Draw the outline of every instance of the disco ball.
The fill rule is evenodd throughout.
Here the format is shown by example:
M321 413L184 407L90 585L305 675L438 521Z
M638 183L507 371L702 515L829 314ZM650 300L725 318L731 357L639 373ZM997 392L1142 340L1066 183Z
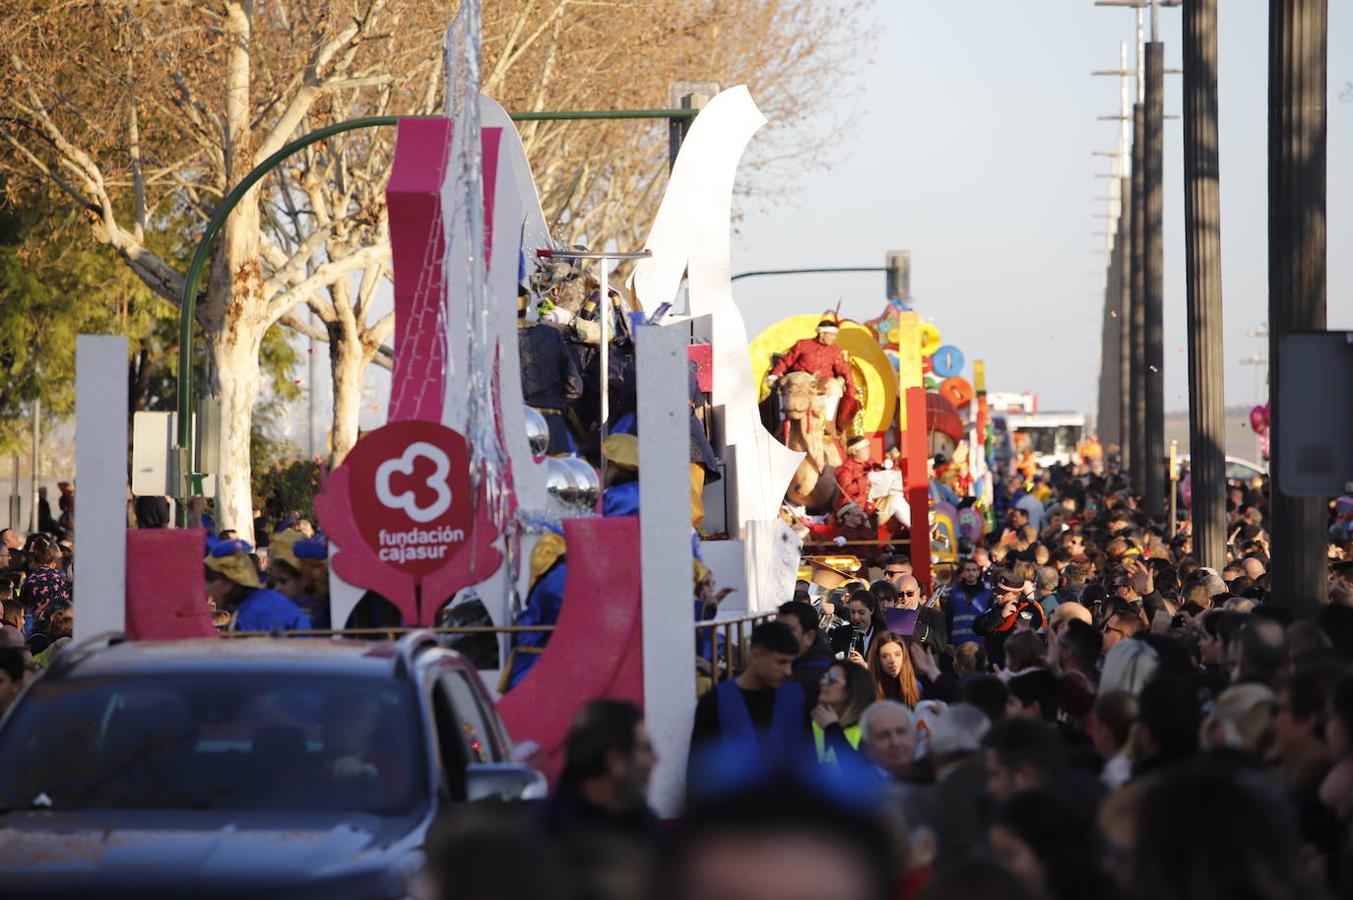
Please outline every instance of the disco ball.
M566 508L571 510L578 505L579 487L575 480L572 468L568 465L567 458L559 457L550 457L545 460L546 466L546 483L547 493Z
M597 470L584 460L575 456L561 458L571 472L576 494L575 504L579 509L588 511L595 510L601 492L600 479Z
M548 424L542 414L535 409L528 405L524 405L523 410L525 422L525 428L530 448L536 463L542 462L546 455L550 442L550 436Z

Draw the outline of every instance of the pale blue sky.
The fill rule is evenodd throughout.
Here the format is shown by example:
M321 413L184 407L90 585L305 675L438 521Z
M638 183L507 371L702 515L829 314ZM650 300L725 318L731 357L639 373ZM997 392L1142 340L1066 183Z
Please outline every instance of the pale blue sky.
M875 13L881 29L872 63L859 73L858 114L840 146L842 162L828 171L804 171L792 206L748 212L734 241L733 271L808 266L881 265L887 248L912 250L912 289L917 309L971 358L986 358L991 390L1037 390L1044 408L1094 412L1102 307L1103 258L1099 202L1109 182L1093 178L1111 164L1091 151L1115 149L1116 124L1095 119L1119 110L1119 80L1088 73L1117 67L1120 40L1134 41L1135 18L1131 10L1094 7L1092 0L926 0L881 0ZM1266 231L1267 1L1221 0L1220 91L1226 389L1227 404L1248 404L1254 400L1256 371L1238 360L1267 349L1265 341L1245 335L1267 318ZM1353 103L1337 99L1353 75L1353 1L1331 0L1330 11L1329 196L1329 327L1353 330ZM821 310L844 298L844 314L869 319L883 308L882 274L749 279L734 285L751 334L788 313ZM1187 407L1181 121L1167 122L1165 147L1166 407ZM1167 67L1181 66L1179 9L1159 13ZM1181 113L1181 76L1167 75L1167 113Z

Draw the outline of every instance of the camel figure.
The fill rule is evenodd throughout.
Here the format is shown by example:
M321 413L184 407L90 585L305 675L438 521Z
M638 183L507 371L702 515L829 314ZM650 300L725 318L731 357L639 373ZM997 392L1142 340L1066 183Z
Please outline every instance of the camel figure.
M784 419L782 425L782 442L791 449L807 454L797 469L787 492L787 499L812 511L827 509L837 490L835 469L843 460L838 442L826 438L827 419L821 412L817 380L813 374L805 372L789 372L778 382L779 404Z

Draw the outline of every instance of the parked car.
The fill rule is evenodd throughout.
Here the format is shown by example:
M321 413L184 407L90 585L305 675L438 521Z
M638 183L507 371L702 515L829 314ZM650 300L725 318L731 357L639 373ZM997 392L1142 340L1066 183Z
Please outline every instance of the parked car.
M1258 478L1262 478L1268 475L1267 467L1263 463L1258 463L1245 459L1227 455L1225 459L1225 479L1229 482L1242 482L1249 483ZM1178 457L1181 473L1187 473L1190 468L1190 455L1186 453Z
M107 638L69 648L24 692L0 724L0 881L4 897L182 897L404 898L408 881L421 867L421 848L427 828L451 804L489 795L526 799L544 795L544 776L514 762L508 734L474 668L426 632L415 632L395 643L274 637L136 643Z

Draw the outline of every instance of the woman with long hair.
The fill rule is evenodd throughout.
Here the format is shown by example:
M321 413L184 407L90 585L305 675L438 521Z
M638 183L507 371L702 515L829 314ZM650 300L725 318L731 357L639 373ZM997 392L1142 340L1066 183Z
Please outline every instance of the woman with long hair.
M897 632L884 631L875 638L869 652L867 667L875 680L875 699L888 699L898 701L913 708L921 698L921 690L913 666L905 637Z
M860 666L838 661L830 666L821 678L817 705L812 711L812 732L818 760L822 763L838 762L857 751L862 735L859 719L864 710L875 698L875 685L869 671Z

